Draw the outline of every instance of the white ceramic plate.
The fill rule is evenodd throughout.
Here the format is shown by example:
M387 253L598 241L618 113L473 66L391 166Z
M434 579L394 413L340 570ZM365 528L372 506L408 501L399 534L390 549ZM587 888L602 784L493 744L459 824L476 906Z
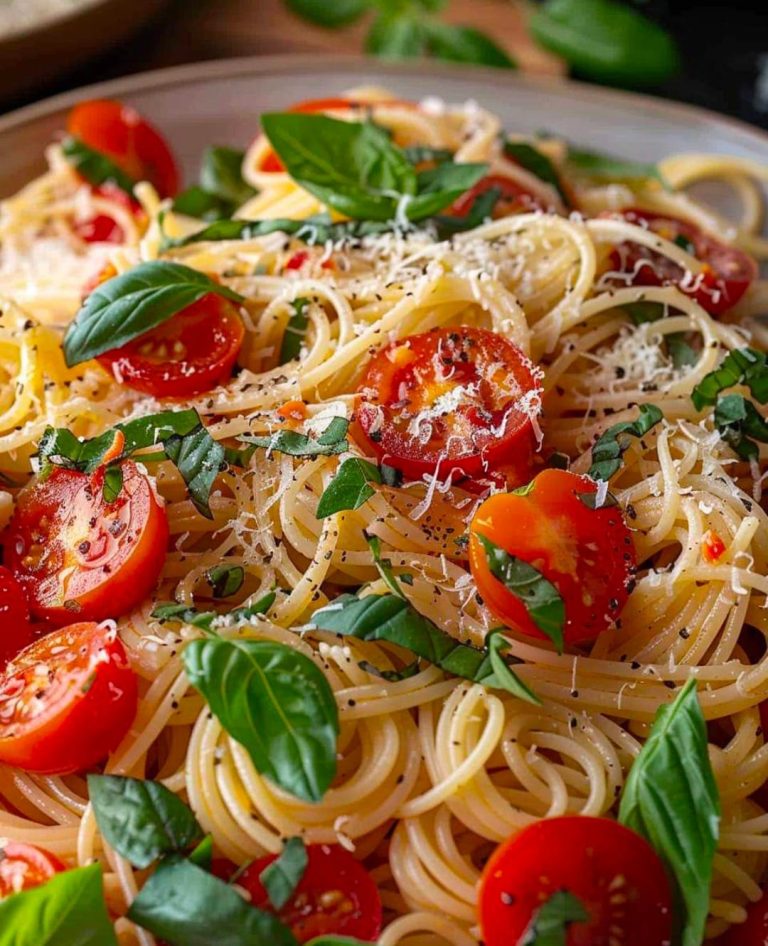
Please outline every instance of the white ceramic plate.
M152 120L170 140L189 180L195 177L202 148L211 143L245 146L253 138L260 112L282 108L297 100L329 95L363 84L382 84L408 99L436 94L449 101L473 99L499 113L506 126L524 134L549 129L581 145L637 160L652 160L679 151L705 151L751 157L768 163L768 135L743 123L697 108L563 80L534 79L498 70L416 64L387 64L358 58L296 57L249 58L182 66L112 81L61 95L10 114L0 120L0 196L7 196L44 167L43 149L63 126L68 108L77 101L91 97L116 97L134 106Z

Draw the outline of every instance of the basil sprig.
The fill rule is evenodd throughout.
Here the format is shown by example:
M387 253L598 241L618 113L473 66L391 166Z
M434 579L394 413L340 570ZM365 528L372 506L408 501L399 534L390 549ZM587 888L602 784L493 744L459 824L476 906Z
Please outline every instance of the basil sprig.
M620 804L619 820L648 840L667 865L676 880L685 908L681 946L700 946L708 910L714 858L719 836L720 801L708 754L706 725L697 695L695 678L691 678L680 691L673 703L660 707L645 744L630 769Z
M0 899L0 946L117 946L117 939L104 901L102 871L97 863L88 866L70 870L57 874L42 885Z
M224 614L213 611L201 611L183 604L172 602L165 602L158 604L153 610L150 616L162 622L175 621L194 626L208 633L215 633L216 625L231 625L249 621L254 616L268 613L277 597L276 592L272 591L266 594L250 605L244 605Z
M306 313L309 302L308 298L300 297L291 302L291 313L283 337L279 357L279 364L284 364L299 357L309 323L309 318Z
M232 290L214 281L203 273L181 264L161 261L139 263L130 270L106 281L89 294L66 333L63 346L66 363L70 367L121 346L161 324L183 309L210 293L235 302L242 302L244 298Z
M243 566L239 565L226 565L222 564L208 569L205 574L206 579L211 587L214 598L224 598L229 597L237 593L244 583L245 573Z
M557 192L566 208L571 208L571 201L563 185L559 174L549 157L530 143L508 139L504 141L503 149L506 156L550 186Z
M670 189L657 164L636 161L620 158L589 150L569 146L567 157L567 162L572 168L598 180L613 181L655 180L666 189Z
M93 149L77 138L69 136L62 141L62 149L67 160L84 179L95 186L112 183L129 195L133 196L133 189L136 182L108 157L100 152Z
M182 656L190 682L205 698L211 710L226 731L246 749L257 771L294 796L308 802L321 801L336 772L336 746L339 729L338 711L332 688L322 672L311 659L288 646L265 640L229 640L210 638L193 641L185 647Z
M737 385L745 385L760 404L768 403L768 357L765 353L749 347L745 347L728 353L717 369L709 373L696 385L691 394L691 399L697 410L715 404L717 397L722 391Z
M305 458L320 456L331 456L341 454L350 447L346 436L350 422L345 418L339 416L333 418L325 429L316 439L296 431L285 429L267 436L242 435L237 439L253 447L286 454L294 457Z
M299 837L292 837L287 840L280 855L260 872L259 879L266 892L270 902L275 909L279 911L286 905L293 895L306 870L308 862L308 855L303 840Z
M575 922L583 923L589 921L589 915L583 903L578 897L566 890L561 890L554 893L537 909L521 942L526 946L566 946L568 930L571 924Z
M159 858L167 854L184 852L203 837L203 832L191 811L178 797L159 782L112 775L90 774L88 778L89 797L100 832L111 847L138 868L146 868Z
M607 481L621 468L623 455L631 444L631 438L641 438L662 420L662 412L657 406L650 404L642 404L639 408L639 417L634 421L621 422L611 426L599 437L592 449L592 464L587 474L594 479Z
M353 219L386 222L402 216L412 221L425 219L445 208L475 184L487 171L487 165L446 162L419 173L405 153L391 141L386 132L371 122L350 122L337 120L324 115L297 113L272 113L262 116L262 126L272 146L292 178L325 204Z
M173 209L177 212L203 219L215 220L228 217L256 193L255 189L246 183L242 175L242 166L245 155L243 151L223 146L209 148L204 152L200 173L200 185L189 188L174 199Z

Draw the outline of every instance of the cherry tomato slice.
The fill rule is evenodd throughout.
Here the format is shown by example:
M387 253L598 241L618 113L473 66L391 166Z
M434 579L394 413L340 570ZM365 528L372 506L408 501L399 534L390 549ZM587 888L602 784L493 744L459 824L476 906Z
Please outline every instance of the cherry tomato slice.
M0 670L34 639L34 632L30 622L29 607L22 587L7 567L0 565Z
M234 304L211 293L177 313L167 321L123 346L99 356L98 361L120 383L155 397L189 397L206 392L229 379L245 335L243 323Z
M161 197L175 196L179 186L179 172L171 150L161 134L135 110L119 102L110 100L91 100L76 105L69 113L67 127L69 133L93 149L109 157L134 181L149 181L154 185Z
M470 567L480 595L493 615L521 633L540 638L544 636L530 616L523 602L490 572L484 547L476 535L481 534L509 553L533 565L557 588L565 604L566 620L564 635L566 643L590 641L617 619L627 599L636 565L635 548L621 511L617 506L603 506L596 509L587 504L597 491L596 483L588 477L550 468L537 474L528 493L507 493L493 495L478 507L470 527Z
M379 459L414 479L438 472L441 479L483 476L491 467L512 464L511 477L519 483L527 480L535 448L533 423L540 411L540 387L536 369L516 345L499 335L481 328L459 327L438 329L394 342L377 352L369 363L358 389L361 399L356 415L356 434Z
M0 900L6 897L37 886L45 882L58 873L68 869L55 855L41 848L26 843L0 839Z
M169 533L166 513L148 477L130 460L122 463L123 483L116 501L106 502L103 496L104 470L89 475L56 467L45 480L35 482L19 493L16 509L4 539L6 563L25 590L32 614L60 626L76 619L99 620L120 615L140 603L153 588L163 566Z
M488 175L482 179L453 203L444 213L453 217L466 217L472 209L477 198L488 191L494 189L500 190L500 195L494 207L492 215L494 220L513 215L548 209L543 199L530 191L513 179L499 175Z
M25 648L0 676L0 762L42 774L66 774L92 767L117 746L129 729L137 710L137 681L114 625L109 622L99 625L89 622L76 624L54 631Z
M764 946L768 941L768 891L764 891L763 895L760 900L752 904L748 908L747 920L742 924L735 924L721 937L717 939L716 946Z
M628 242L619 245L611 254L611 267L632 278L621 280L621 285L673 285L696 300L711 315L720 315L737 303L757 276L757 264L750 256L738 248L724 244L694 224L678 218L658 214L638 208L629 208L617 215L635 225L644 226L670 241L684 243L687 250L705 265L703 274L692 278L676 263L647 247ZM615 217L613 212L604 216Z
M382 918L382 904L377 888L367 871L349 852L336 845L311 845L307 848L308 866L292 897L277 915L289 926L299 943L305 943L317 936L333 934L357 938L366 942L375 941L381 932ZM274 912L259 878L260 873L275 860L275 855L256 860L238 877L237 884L247 890L254 906Z
M499 846L486 865L480 882L478 908L485 946L522 946L538 908L557 891L568 891L579 899L589 915L588 922L573 923L567 931L566 946L670 946L672 931L672 897L664 866L649 844L636 833L612 820L602 818L566 816L543 820L530 825Z
M99 214L94 217L76 222L73 228L76 235L85 242L90 243L104 242L118 244L122 244L124 240L124 231L118 222L106 214ZM93 188L94 193L119 203L137 217L141 216L143 212L141 205L120 188L108 182Z

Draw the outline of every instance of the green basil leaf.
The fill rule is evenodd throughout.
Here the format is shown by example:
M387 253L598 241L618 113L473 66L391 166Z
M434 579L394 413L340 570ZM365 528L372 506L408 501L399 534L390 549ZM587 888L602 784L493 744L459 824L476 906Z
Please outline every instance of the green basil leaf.
M364 533L368 545L371 550L375 565L381 577L392 593L405 599L405 595L401 589L397 578L394 574L393 567L391 561L382 557L380 540L377 536Z
M656 164L623 159L601 153L573 147L568 148L567 161L570 166L589 176L600 180L613 181L655 180L662 184L666 189L670 189Z
M211 279L203 273L181 264L161 261L152 261L139 264L130 270L103 283L90 293L66 333L63 344L66 363L70 367L121 346L166 321L178 312L210 293L238 302L244 301L240 295Z
M287 324L281 345L279 357L279 364L284 364L299 357L309 323L309 319L306 313L309 302L308 298L300 297L291 302L292 313Z
M276 592L272 591L266 594L251 605L244 605L224 614L212 611L199 611L186 605L173 602L166 602L158 604L151 613L152 617L162 622L173 621L192 625L210 633L214 632L216 623L227 624L235 624L249 621L251 617L268 612L276 599Z
M322 799L336 774L336 744L339 731L338 712L333 691L323 673L309 658L287 646L269 641L209 639L192 641L185 647L182 657L190 681L204 696L211 710L226 731L247 750L256 769L274 783L302 800L316 802Z
M523 603L531 619L540 631L554 643L558 653L562 653L564 644L563 630L566 622L565 604L557 588L537 569L529 563L512 555L479 532L474 533L482 545L486 556L487 563L492 575Z
M90 774L88 778L89 797L100 832L109 845L137 868L144 869L164 854L182 853L203 836L203 832L191 810L178 797L159 782L112 775L100 775Z
M506 139L504 143L504 154L516 163L550 186L558 193L566 208L571 208L571 203L569 197L562 184L559 174L551 160L541 151L529 143Z
M566 946L568 929L573 922L585 923L590 917L581 900L566 889L554 892L536 911L530 925L521 942L521 946Z
M263 911L247 903L233 888L200 867L186 860L172 858L163 862L149 878L132 903L127 915L130 920L173 946L243 946L247 944L254 946L296 946L296 940L290 931L274 914Z
M259 879L266 892L272 906L278 911L286 905L293 895L305 872L308 862L308 856L303 840L299 837L292 837L287 840L280 855L260 873Z
M424 22L430 52L435 58L446 61L468 63L500 68L513 69L517 68L517 62L488 35L472 27L452 25L436 19L431 19Z
M400 195L414 195L416 191L416 172L399 148L390 141L386 133L370 122L360 123L337 120L320 114L286 113L272 113L261 116L262 127L276 153L293 179L325 204L354 219L387 221L395 217Z
M665 317L666 306L662 303L647 301L643 300L635 303L624 303L621 308L626 311L634 325L638 325L655 322Z
M113 502L119 497L123 484L123 474L121 466L109 466L104 472L103 493L104 501L108 503Z
M229 597L237 593L244 583L245 573L243 566L239 565L219 565L208 569L205 576L212 589L213 598L222 598Z
M477 196L474 200L469 210L465 215L453 217L447 216L437 216L433 221L435 225L439 239L448 239L456 233L463 232L479 227L491 219L496 205L502 196L502 192L500 188L493 187Z
M196 865L207 871L211 871L213 856L213 839L211 835L206 835L190 853L188 859L191 863Z
M383 670L379 668L367 661L358 661L358 666L366 672L389 682L399 682L403 680L411 678L420 672L420 659L416 658L413 662L407 665L400 670Z
M441 148L437 148L421 145L416 145L403 148L403 152L408 160L414 165L425 163L433 163L437 165L453 161L454 156L452 150Z
M598 507L598 492L585 492L576 494L577 499L585 506L589 509L593 510L601 508L606 508L617 507L619 504L617 499L609 490Z
M546 0L529 19L529 30L541 45L565 59L578 73L596 81L634 86L657 85L679 71L680 60L677 48L670 34L636 10L613 0Z
M279 452L295 457L336 456L348 450L349 444L346 436L349 425L348 419L339 416L332 419L328 426L316 440L297 431L284 429L267 436L242 435L238 439L253 446L273 452Z
M765 353L748 347L728 352L717 369L709 373L696 385L691 394L691 399L697 410L701 410L706 406L715 404L717 397L723 390L738 385L746 385L754 397L762 404L768 403L768 357Z
M674 367L679 370L684 367L689 367L695 365L699 358L699 353L685 340L685 333L676 332L665 335L666 346Z
M427 51L427 35L422 22L419 18L400 11L385 11L376 17L366 37L365 44L365 51L380 58L397 60L422 57Z
M672 703L661 707L644 745L629 771L620 805L619 820L648 840L665 862L676 879L686 910L681 946L698 946L702 942L708 910L714 858L719 836L720 801L708 754L706 724L697 696L695 678L690 678Z
M316 518L321 519L344 510L355 510L364 504L375 492L370 483L381 484L382 479L379 467L362 458L350 457L343 461L321 496L316 511Z
M0 946L118 946L112 923L108 915L104 899L101 867L97 864L61 872L41 885L7 897L0 900Z
M724 441L741 457L747 460L756 459L760 453L756 441L768 444L768 423L752 404L741 395L732 394L719 397L715 405L714 422Z
M205 190L199 186L195 185L182 192L173 199L172 208L174 212L203 220L216 221L230 217L236 208L231 202Z
M195 508L206 518L213 519L209 503L210 492L217 476L225 465L225 452L223 446L213 439L206 428L202 426L183 437L174 433L164 441L163 448L167 457L174 463L185 482Z
M69 136L62 141L62 150L69 163L86 180L95 186L99 186L106 183L112 183L132 197L135 182L116 164L107 156L91 148L83 142L76 138Z
M419 172L417 180L418 194L408 200L404 207L405 215L411 220L422 220L438 213L475 185L488 171L488 164L447 162L438 165L433 168Z
M632 438L641 438L662 420L663 415L659 408L651 404L644 404L639 407L640 415L635 421L620 422L608 428L598 439L592 449L592 464L587 474L594 479L607 481L620 469L624 452L629 448Z
M208 147L204 152L200 174L200 185L205 191L238 208L256 194L256 190L244 181L242 174L242 167L246 152L224 146Z
M342 26L352 22L357 19L368 9L372 6L371 0L334 0L330 2L326 0L287 0L288 7L294 12L305 19L324 27L331 28Z
M493 679L484 681L486 686L505 690L518 698L535 705L541 705L542 701L527 684L523 682L511 668L508 661L501 655L508 645L501 630L492 630L486 637L486 644L493 673Z

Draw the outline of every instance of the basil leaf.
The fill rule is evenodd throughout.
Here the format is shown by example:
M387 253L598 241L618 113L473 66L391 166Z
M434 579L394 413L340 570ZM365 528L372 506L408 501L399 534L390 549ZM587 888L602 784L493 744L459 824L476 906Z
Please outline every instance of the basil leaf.
M492 575L506 587L523 604L536 627L554 643L558 653L562 653L564 644L563 630L566 620L565 604L558 590L541 572L528 562L516 557L494 543L481 533L475 531L475 536L480 542L484 550L487 563Z
M599 507L597 502L598 496L598 492L584 492L582 493L577 493L576 497L583 505L592 510L603 508L610 508L619 506L618 501L614 495L610 492L606 492L605 496Z
M209 503L209 497L214 481L224 465L225 448L211 437L206 428L201 425L198 429L184 436L173 434L165 440L163 446L167 457L174 463L185 482L195 508L205 517L209 519L213 518Z
M536 911L530 925L521 942L521 946L566 946L568 929L573 922L587 922L590 917L581 900L566 889L554 892Z
M742 384L748 387L753 396L762 404L768 403L768 356L763 352L746 347L728 353L717 369L709 373L696 385L691 394L691 399L697 410L701 410L706 406L714 404L719 393L728 388Z
M441 164L453 161L454 154L451 150L442 148L437 148L421 145L415 145L403 148L403 152L412 165L416 165L424 163L428 163Z
M66 364L70 367L119 347L166 321L178 312L210 293L238 302L244 301L240 295L211 279L203 273L181 264L159 261L152 261L139 264L130 270L103 283L90 293L68 329L63 344Z
M272 113L261 116L262 127L276 153L293 179L325 204L352 218L385 221L395 218L399 195L415 195L417 186L415 170L400 149L390 141L386 133L370 122L357 123L338 120L317 114L289 113Z
M659 408L651 404L644 404L639 407L640 415L635 421L620 422L608 428L598 439L592 449L592 464L587 474L593 479L607 481L620 469L624 452L629 448L632 437L641 438L662 420L663 415Z
M201 186L194 185L176 196L171 204L174 212L203 220L216 221L229 217L236 209L231 202L205 190ZM166 248L164 241L161 247Z
M93 149L77 138L69 136L62 141L62 150L69 163L84 179L95 186L112 183L132 197L135 182L115 163L107 156Z
M427 35L422 22L418 17L405 14L400 11L385 11L378 15L367 35L365 43L365 51L381 58L397 60L422 57L427 51Z
M462 163L446 162L418 173L418 194L407 201L404 206L406 216L413 220L420 220L433 216L451 204L459 197L474 186L488 172L488 165L479 163Z
M206 579L211 586L214 599L229 597L237 593L244 583L245 573L243 566L239 565L222 565L212 567L206 571Z
M399 682L403 680L411 678L420 672L420 659L416 658L413 662L407 665L400 670L383 670L379 668L367 661L359 661L358 666L366 672L389 682Z
M276 596L276 592L269 592L254 603L236 608L229 612L222 614L212 611L199 611L186 605L172 602L159 603L151 613L152 617L162 622L175 621L192 625L210 633L214 632L214 624L218 622L225 624L234 624L248 620L254 616L267 613L274 603Z
M463 232L479 227L491 219L496 205L502 196L501 188L493 187L478 195L474 200L469 210L465 215L453 217L447 216L437 216L434 221L439 239L447 239L456 233Z
M724 441L741 457L746 460L756 459L760 453L756 441L768 444L768 424L751 402L746 400L742 395L733 394L718 397L714 413L714 422Z
M637 86L654 85L663 82L678 71L680 63L677 48L671 36L663 29L634 9L613 0L546 0L529 19L529 30L541 45L565 59L576 71L585 77L610 84Z
M540 698L516 675L501 653L509 646L503 635L503 631L493 629L486 637L485 641L490 660L490 664L493 671L493 680L486 679L485 684L487 686L505 690L518 698L535 705L542 705Z
M211 835L206 835L190 853L188 857L189 861L205 870L210 871L212 865L213 855L213 840Z
M146 868L162 855L183 852L202 837L203 832L191 810L172 792L158 782L113 775L100 775L90 774L88 778L89 797L100 832L111 847L137 868Z
M569 147L567 157L567 161L569 165L591 177L608 181L625 180L655 180L662 184L666 189L670 189L656 164L629 160L579 148Z
M551 160L541 151L529 143L506 139L504 143L503 149L506 156L544 182L550 186L558 193L566 208L570 208L572 206L568 195L561 182L559 174Z
M619 820L648 840L670 869L677 882L686 910L681 946L698 946L702 942L708 910L714 858L719 836L720 801L708 754L706 724L697 696L695 679L691 678L680 691L673 703L660 707L646 742L629 771L620 805Z
M303 840L299 837L292 837L287 840L280 855L260 873L259 879L266 892L272 906L278 911L286 905L293 895L305 872L308 862L308 856Z
M43 884L9 896L0 900L0 946L118 946L112 923L109 918L104 899L101 867L97 863L57 874Z
M110 466L104 471L103 494L104 501L108 503L113 502L117 499L122 489L123 483L123 474L121 466Z
M242 174L242 167L246 152L224 146L215 146L205 149L200 174L200 185L206 191L238 208L256 194L256 190L244 181Z
M368 545L371 550L375 565L382 579L393 593L403 598L405 598L393 570L391 560L382 558L380 539L376 536L364 533Z
M315 514L317 519L322 519L341 511L358 509L376 492L369 483L381 484L382 478L378 466L364 459L357 457L351 457L343 461L332 479L320 497Z
M262 448L272 452L279 452L295 457L336 456L348 450L349 444L346 436L349 425L348 419L339 416L332 419L328 426L317 439L293 430L281 430L269 436L242 435L238 439L255 447Z
M634 303L626 303L621 306L626 311L634 325L638 325L655 322L665 317L666 306L662 303L642 300Z
M292 313L287 324L281 345L279 357L279 364L284 364L299 357L309 323L309 319L305 312L310 302L307 298L301 297L291 301Z
M132 903L127 915L130 920L173 946L241 946L245 944L277 946L296 946L296 941L289 929L273 914L261 910L247 903L231 886L189 861L172 858L161 863L149 878Z
M678 369L696 364L699 354L685 341L685 333L676 332L665 335L666 347L674 367ZM666 316L667 308L663 303L647 301L640 301L635 303L624 304L622 308L626 311L633 323L637 325L656 322Z
M257 770L277 785L302 800L316 802L322 799L336 774L336 743L339 731L338 712L333 691L323 673L309 658L287 646L269 641L209 639L192 641L185 647L182 657L190 681L204 696L211 710L229 735L244 746Z
M517 62L488 35L472 27L452 25L436 19L429 19L424 22L430 54L439 60L483 65L500 68L513 69L517 68Z
M296 14L318 25L330 28L342 26L352 22L357 19L372 5L371 0L334 0L330 3L326 0L287 0L288 5Z
M677 332L668 334L665 338L668 352L674 367L678 369L695 365L697 363L699 356L695 349L685 340L685 333Z

